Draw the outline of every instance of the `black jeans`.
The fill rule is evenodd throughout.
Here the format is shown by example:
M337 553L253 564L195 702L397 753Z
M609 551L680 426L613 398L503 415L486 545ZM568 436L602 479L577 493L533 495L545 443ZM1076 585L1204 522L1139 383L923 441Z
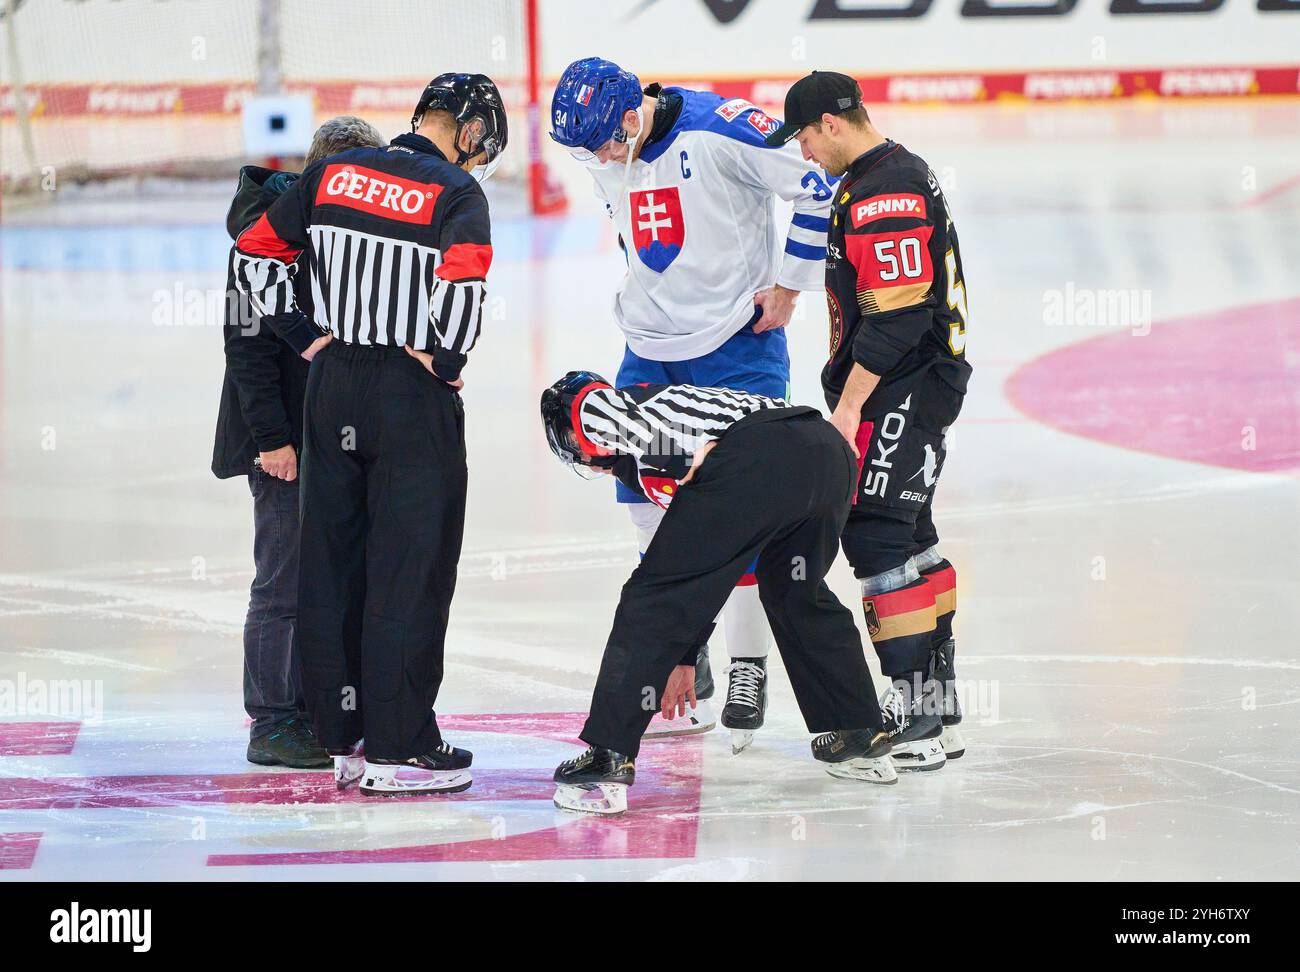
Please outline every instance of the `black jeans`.
M244 706L252 721L250 735L252 739L268 734L277 723L303 714L304 706L295 640L299 559L299 483L287 482L257 470L248 475L254 508L254 550L255 572L244 629Z
M467 474L460 395L399 348L352 346L335 341L314 358L307 383L302 471L301 565L299 587L299 641L307 705L322 744L330 749L346 748L364 736L368 757L403 759L429 752L442 741L432 709L442 680L444 643L463 535Z
M823 581L837 554L857 472L853 454L833 426L814 413L792 417L737 425L718 442L691 482L679 490L638 567L625 584L603 658L589 717L580 736L585 742L635 756L669 675L715 616L756 555L759 593L809 732L881 727L882 718L853 616Z

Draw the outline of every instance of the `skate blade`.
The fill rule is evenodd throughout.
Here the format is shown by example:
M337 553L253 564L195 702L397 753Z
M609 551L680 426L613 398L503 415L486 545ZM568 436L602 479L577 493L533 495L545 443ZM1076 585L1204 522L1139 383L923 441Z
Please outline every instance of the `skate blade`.
M897 771L902 772L934 771L942 769L946 762L946 757L938 736L933 738L904 743L895 743L889 757L893 762Z
M755 730L730 729L732 755L738 755L750 746L754 738Z
M892 785L898 782L897 768L889 756L871 758L861 757L838 763L824 763L827 773L835 777L884 785Z
M697 734L711 731L717 724L713 709L707 700L700 700L696 706L687 708L686 714L667 721L658 712L654 715L643 734L643 739L655 739Z
M963 735L955 726L945 726L940 739L940 744L946 758L951 760L960 758L965 754L966 748Z
M605 816L615 816L623 814L627 809L627 785L618 783L604 783L602 784L558 784L553 798L554 805L561 810Z
M430 779L417 782L411 781L401 781L391 776L375 774L369 771L363 773L360 792L368 796L411 796L440 795L461 792L469 788L472 783L472 776L470 772L463 770L435 772Z
M642 738L647 740L685 736L704 733L713 730L716 726L716 721L679 727L669 727L659 730L651 728L644 733Z

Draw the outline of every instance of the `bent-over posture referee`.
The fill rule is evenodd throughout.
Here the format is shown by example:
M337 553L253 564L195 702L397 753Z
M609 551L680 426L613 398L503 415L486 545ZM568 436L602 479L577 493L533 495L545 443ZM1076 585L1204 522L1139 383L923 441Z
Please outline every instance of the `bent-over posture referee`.
M678 385L639 385L617 390L592 372L571 372L543 394L541 413L552 452L578 471L606 471L668 511L639 565L624 585L581 739L593 748L556 769L556 805L597 814L623 812L643 731L657 709L674 709L693 690L695 653L737 580L756 559L759 595L809 731L823 734L812 742L813 755L834 775L883 783L896 782L889 739L904 726L884 723L853 617L825 584L852 498L858 465L847 444L815 409L735 390Z
M429 83L416 108L410 132L383 148L353 149L312 166L236 243L235 278L271 327L312 363L306 391L301 496L302 512L298 623L305 699L321 742L334 757L340 787L360 777L367 794L454 792L469 787L471 754L443 742L431 708L442 680L444 640L462 541L466 486L461 370L479 334L485 279L492 257L487 201L475 178L490 173L507 142L506 119L497 87L484 75L446 74ZM315 325L296 308L293 297L294 259L305 249L310 267Z

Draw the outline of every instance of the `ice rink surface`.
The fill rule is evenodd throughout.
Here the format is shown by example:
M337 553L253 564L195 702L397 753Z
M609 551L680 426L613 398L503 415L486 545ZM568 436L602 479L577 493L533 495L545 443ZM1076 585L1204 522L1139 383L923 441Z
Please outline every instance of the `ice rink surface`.
M576 193L566 219L528 220L497 206L489 319L467 375L470 517L438 711L449 740L475 751L475 786L452 798L392 802L336 793L327 773L261 769L244 762L241 635L251 571L252 519L247 483L215 480L208 470L223 361L220 331L202 296L224 290L226 185L59 193L53 201L4 201L0 343L0 707L0 864L0 880L97 879L720 879L1295 879L1300 873L1300 482L1300 101L872 112L879 127L928 159L947 189L961 238L970 302L971 386L935 505L943 552L958 568L957 656L969 753L937 773L905 776L892 788L834 780L815 765L783 671L776 665L768 723L750 750L733 758L725 731L645 745L625 818L574 818L551 807L551 768L572 752L621 583L636 562L632 531L603 484L581 482L549 456L535 415L539 389L572 367L613 373L622 347L609 311L623 260L595 203ZM819 295L808 295L789 330L796 401L819 404L827 321ZM859 616L854 580L841 558L831 584ZM61 710L39 694L86 690Z

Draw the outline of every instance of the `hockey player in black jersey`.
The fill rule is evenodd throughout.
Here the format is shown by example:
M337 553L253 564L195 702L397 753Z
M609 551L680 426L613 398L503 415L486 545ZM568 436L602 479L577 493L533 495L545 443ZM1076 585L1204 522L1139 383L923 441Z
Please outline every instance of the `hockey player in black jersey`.
M756 559L759 593L807 727L816 734L812 753L832 775L878 783L897 782L889 756L892 739L909 730L905 712L882 717L853 617L824 583L850 506L858 467L850 449L816 410L736 390L678 385L637 385L618 391L592 372L571 372L542 394L541 413L550 449L565 463L583 474L607 473L668 511L639 565L624 585L581 739L592 748L557 768L555 804L566 809L608 814L623 812L643 731L656 711L692 691L695 653L737 580Z
M959 244L944 194L926 162L872 127L855 80L833 72L814 72L791 87L785 102L785 123L767 139L771 145L797 138L807 159L818 161L832 177L842 177L831 211L825 286L830 319L830 349L822 379L833 422L859 458L859 483L843 537L844 552L861 583L865 618L884 673L894 684L883 706L911 708L914 729L893 752L899 769L938 769L964 752L954 678L952 624L955 611L955 570L939 553L932 511L933 495L945 458L945 433L960 411L971 368L965 361L967 305ZM930 739L930 727L941 714L942 735Z

